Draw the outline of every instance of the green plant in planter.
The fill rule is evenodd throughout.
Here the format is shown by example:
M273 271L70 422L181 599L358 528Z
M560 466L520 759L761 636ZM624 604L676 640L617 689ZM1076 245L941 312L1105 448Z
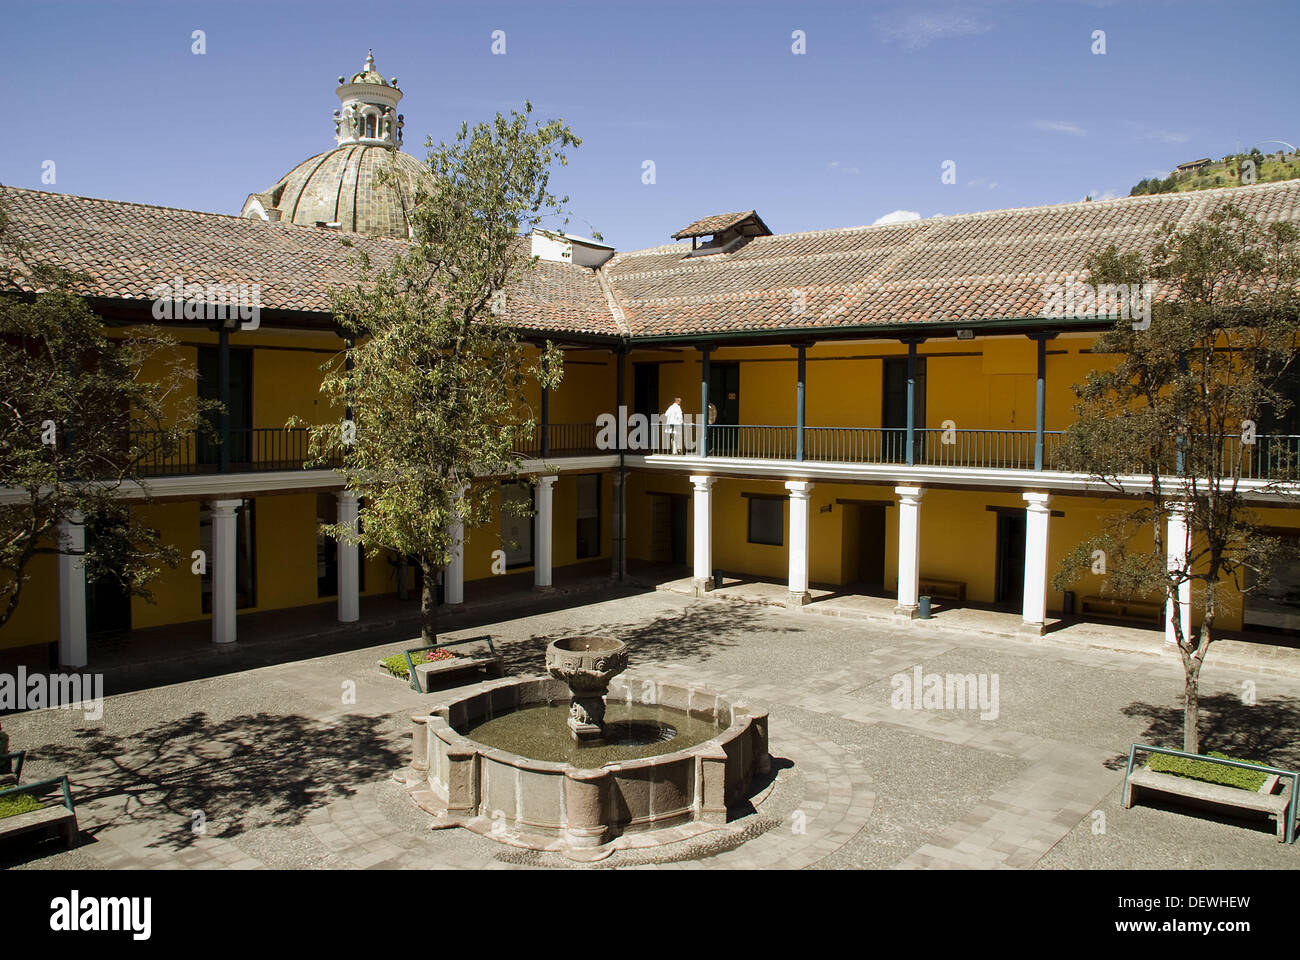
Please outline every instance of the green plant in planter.
M34 797L29 794L19 794L0 798L0 819L6 818L40 809L44 806Z
M433 650L419 652L411 654L411 660L413 664L433 662L455 659L457 655L444 648L438 648ZM410 679L405 653L398 654L385 658L381 661L386 669L395 676L404 679Z
M1148 760L1148 769L1190 779L1253 791L1258 791L1268 777L1265 773L1186 758L1153 753ZM1259 763L1259 761L1229 757L1221 753L1211 752L1207 756L1247 763Z

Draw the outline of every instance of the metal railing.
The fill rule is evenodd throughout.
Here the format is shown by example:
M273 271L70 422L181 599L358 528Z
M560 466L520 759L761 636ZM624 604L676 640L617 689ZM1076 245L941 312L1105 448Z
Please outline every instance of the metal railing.
M597 445L598 430L595 421L574 423L552 423L545 426L537 424L531 435L522 442L518 451L520 455L531 458L543 458L542 435L545 431L547 441L545 452L545 457L557 457L587 455L603 452Z
M220 472L221 444L215 437L191 432L176 436L158 430L133 430L130 435L132 447L138 452L140 474L151 477L174 476ZM255 472L299 470L311 459L308 428L246 428L230 430L229 472ZM329 464L336 467L341 460L334 456Z

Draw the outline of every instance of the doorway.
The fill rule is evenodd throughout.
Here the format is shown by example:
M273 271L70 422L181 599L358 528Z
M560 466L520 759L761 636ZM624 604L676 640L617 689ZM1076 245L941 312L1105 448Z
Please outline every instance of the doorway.
M906 442L908 358L884 359L882 425L885 429L882 447L885 462L905 463L907 458ZM913 406L915 431L913 449L914 463L923 463L924 431L926 420L926 365L924 357L916 357Z
M659 406L659 363L634 363L634 407L632 413L638 413L646 416L647 420L654 414L662 414L662 410Z
M229 457L231 465L246 465L252 463L252 350L245 348L230 348L230 382L229 415L231 447ZM220 364L219 347L202 345L198 350L197 366L198 374L197 392L201 400L220 401ZM212 431L210 436L200 432L196 442L197 461L200 466L214 468L220 463L220 413L204 415Z
M85 586L86 598L86 628L88 637L111 637L127 633L131 626L131 605L129 592L115 573L109 573L93 581L87 581ZM85 532L87 551L94 552L96 545L96 533L93 525L88 524Z
M651 561L684 566L687 562L687 538L689 499L687 495L659 493L651 493Z
M883 591L885 576L886 507L882 504L860 503L842 503L842 581L845 586L860 587L872 592Z
M739 432L736 428L740 420L739 393L739 363L715 363L710 365L708 394L710 406L716 410L716 417L710 421L708 445L710 454L726 455L737 451L739 443ZM709 412L704 411L707 418Z
M1018 608L1023 606L1026 533L1026 519L1023 511L997 513L997 535L995 589L995 600L997 604L1013 605Z

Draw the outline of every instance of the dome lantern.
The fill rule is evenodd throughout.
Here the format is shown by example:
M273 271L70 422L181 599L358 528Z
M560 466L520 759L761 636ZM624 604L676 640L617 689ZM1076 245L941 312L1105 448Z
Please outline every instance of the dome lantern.
M342 107L333 114L335 126L335 141L337 145L360 144L396 147L401 146L404 118L396 113L396 108L403 95L396 83L396 77L390 83L376 70L372 51L368 51L368 55L361 71L345 82L345 77L339 77L340 84L336 91Z

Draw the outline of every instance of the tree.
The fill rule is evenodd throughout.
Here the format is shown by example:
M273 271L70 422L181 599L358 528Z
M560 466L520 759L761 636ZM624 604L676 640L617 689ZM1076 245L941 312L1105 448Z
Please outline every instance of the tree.
M530 103L523 112L461 129L454 144L427 142L430 177L414 199L410 248L378 266L361 250L359 283L335 293L336 317L351 346L326 366L321 389L343 421L311 427L311 448L317 463L333 462L341 454L346 486L361 498L359 530L337 523L324 530L374 555L385 549L417 557L422 570L421 629L425 643L436 637L436 578L459 544L452 525L480 526L492 518L496 488L474 478L517 478L522 458L518 453L537 426L525 394L529 380L554 388L562 377L562 357L550 341L534 360L511 325L510 289L534 263L521 236L546 218L561 215L568 198L557 198L548 190L552 163L566 164L566 150L581 142L561 120L532 123Z
M93 534L81 555L88 581L115 578L129 594L152 599L150 586L164 564L176 566L180 552L163 542L157 530L141 522L120 496L126 488L148 497L143 468L172 454L197 423L201 405L182 387L196 376L173 351L176 342L155 328L138 328L112 340L105 335L103 322L75 290L87 277L34 261L14 233L0 193L0 349L0 486L6 493L0 501L0 628L15 615L34 558L74 552L57 534L62 523L83 523ZM157 369L156 380L144 372Z
M1281 555L1282 542L1265 534L1243 481L1268 473L1263 492L1283 496L1296 476L1294 452L1283 442L1255 435L1261 417L1283 415L1291 405L1283 379L1295 357L1300 315L1296 294L1300 273L1297 229L1289 223L1260 224L1230 204L1185 231L1166 224L1150 252L1121 252L1112 246L1088 260L1092 284L1156 284L1150 327L1126 317L1097 339L1093 351L1117 358L1114 366L1090 373L1085 383L1076 386L1078 418L1063 438L1062 455L1066 467L1091 474L1121 492L1139 491L1142 506L1114 517L1099 535L1078 546L1053 580L1057 589L1065 589L1103 553L1107 592L1120 596L1159 594L1172 605L1171 623L1185 672L1184 750L1198 752L1199 676L1231 583L1244 594L1264 584ZM1166 548L1167 523L1172 516L1186 517L1190 543L1184 561L1170 562ZM1202 618L1199 632L1183 635L1180 596L1186 588Z

